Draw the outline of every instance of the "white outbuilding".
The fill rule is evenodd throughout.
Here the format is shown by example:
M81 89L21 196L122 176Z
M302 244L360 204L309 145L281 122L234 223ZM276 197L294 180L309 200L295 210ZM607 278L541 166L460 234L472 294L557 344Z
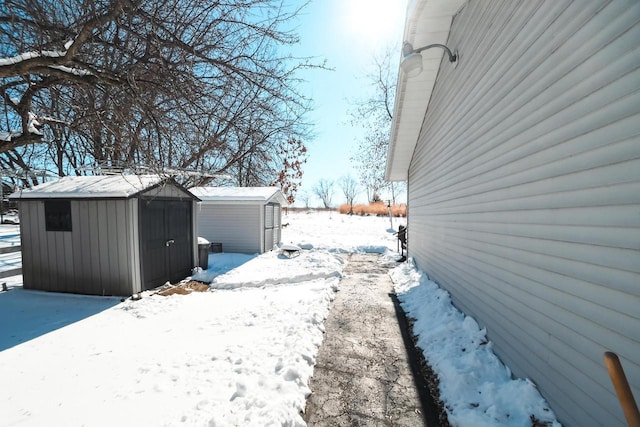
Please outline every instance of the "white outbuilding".
M194 187L189 190L195 196L202 201L197 209L198 226L197 233L214 244L221 243L223 252L250 253L261 253L272 250L281 240L281 208L289 205L282 191L275 187Z

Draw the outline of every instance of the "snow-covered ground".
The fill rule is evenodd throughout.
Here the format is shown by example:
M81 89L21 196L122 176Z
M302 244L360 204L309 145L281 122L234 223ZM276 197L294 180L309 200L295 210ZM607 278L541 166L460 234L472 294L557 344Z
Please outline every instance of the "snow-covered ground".
M283 243L306 246L299 257L287 258L273 251L262 255L210 254L209 269L195 274L193 278L212 282L212 291L164 297L147 291L140 300L56 294L23 290L20 276L5 279L11 291L0 293L0 425L39 426L43 425L128 426L194 425L229 426L305 425L301 417L318 348L322 341L323 325L349 252L384 252L386 262L398 256L389 218L347 216L332 212L303 212L284 215ZM554 419L532 384L523 380L510 381L507 368L499 364L474 320L454 310L445 293L408 264L403 264L391 273L402 305L415 319L420 345L440 376L442 396L454 425L466 426L493 425L524 426L532 415L541 421ZM406 220L393 219L394 229ZM0 233L11 234L6 227Z

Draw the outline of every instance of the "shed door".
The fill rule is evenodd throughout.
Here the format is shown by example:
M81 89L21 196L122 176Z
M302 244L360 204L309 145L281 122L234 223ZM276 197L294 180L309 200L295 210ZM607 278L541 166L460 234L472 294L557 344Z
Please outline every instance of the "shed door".
M265 251L272 250L274 246L278 244L280 239L280 233L279 204L267 204L265 207L265 228L264 232L265 240L264 239L265 247Z
M140 204L141 208L140 219L143 277L144 289L150 289L162 285L167 281L176 282L182 280L191 273L193 244L192 243L192 201L167 200L155 199L153 200L141 200Z

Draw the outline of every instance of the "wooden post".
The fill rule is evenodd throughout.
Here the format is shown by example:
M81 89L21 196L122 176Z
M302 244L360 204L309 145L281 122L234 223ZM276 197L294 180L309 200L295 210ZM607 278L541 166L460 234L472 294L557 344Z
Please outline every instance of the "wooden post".
M640 427L640 415L630 387L625 375L618 356L612 352L605 352L604 357L605 363L609 372L610 377L626 418L629 427Z

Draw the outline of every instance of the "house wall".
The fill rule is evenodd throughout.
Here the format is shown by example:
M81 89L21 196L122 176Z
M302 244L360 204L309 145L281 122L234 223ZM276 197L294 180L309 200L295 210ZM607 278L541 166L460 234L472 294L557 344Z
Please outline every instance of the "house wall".
M58 232L46 231L44 213L44 200L20 201L21 231L24 287L30 289L100 295L127 295L132 293L133 249L130 238L132 233L130 213L127 200L71 200L72 232Z
M204 237L211 242L222 243L224 252L249 253L261 253L263 249L262 237L264 223L263 212L264 206L260 204L220 204L213 202L202 202L198 208L198 236Z
M454 19L447 45L460 51L460 60L456 67L443 60L409 170L409 249L419 268L451 293L455 305L487 328L496 352L517 375L532 378L565 426L626 425L603 362L603 351L610 350L619 354L636 398L640 393L640 27L640 1L592 1L476 0L467 2Z

